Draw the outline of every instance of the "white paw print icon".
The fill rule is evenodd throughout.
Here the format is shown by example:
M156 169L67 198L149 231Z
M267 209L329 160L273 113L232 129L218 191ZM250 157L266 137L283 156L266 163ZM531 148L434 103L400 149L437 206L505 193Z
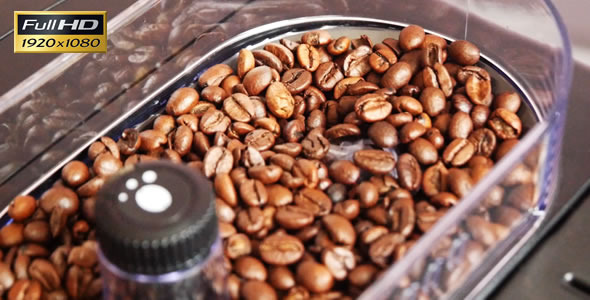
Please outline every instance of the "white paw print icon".
M172 194L164 187L157 184L153 184L157 179L157 173L152 170L147 170L143 172L141 178L142 184L140 187L140 182L135 178L130 178L125 182L125 186L129 193L133 193L135 190L135 201L140 208L151 213L159 213L165 211L172 203ZM129 198L128 192L121 192L118 196L119 202L127 202Z

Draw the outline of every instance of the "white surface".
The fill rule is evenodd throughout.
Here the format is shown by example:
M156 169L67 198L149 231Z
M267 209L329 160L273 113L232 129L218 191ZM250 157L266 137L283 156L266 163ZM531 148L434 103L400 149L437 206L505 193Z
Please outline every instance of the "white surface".
M144 210L151 213L159 213L165 211L172 203L172 196L170 192L164 187L156 184L151 184L140 187L136 193L135 197L137 205Z

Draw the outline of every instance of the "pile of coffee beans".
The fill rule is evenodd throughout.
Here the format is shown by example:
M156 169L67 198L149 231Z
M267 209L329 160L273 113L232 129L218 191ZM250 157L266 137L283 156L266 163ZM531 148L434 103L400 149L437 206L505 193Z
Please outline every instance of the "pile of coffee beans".
M96 193L108 178L124 167L158 158L187 165L211 179L216 193L216 209L224 247L225 265L231 272L227 287L232 299L344 299L356 297L394 263L455 204L516 144L524 129L517 113L522 102L517 92L493 93L491 75L477 64L481 55L478 47L467 41L446 42L442 37L426 34L422 28L412 24L401 31L398 39L388 38L377 44L369 38L332 37L328 31L318 30L304 33L299 41L284 39L255 50L241 49L235 67L218 63L204 72L193 86L179 88L170 96L164 113L158 116L149 130L126 129L117 141L104 136L87 149L92 166L74 160L63 167L61 179L37 200L29 196L16 197L8 213L15 221L0 230L0 293L9 299L81 299L99 297L102 283L98 271L94 230ZM503 209L498 222L486 212L468 218L466 231L473 237L467 250L473 258L505 236L516 212L529 208L532 171L524 165L507 179L519 194L508 199L512 207ZM500 187L485 201L483 209L502 205L504 189Z

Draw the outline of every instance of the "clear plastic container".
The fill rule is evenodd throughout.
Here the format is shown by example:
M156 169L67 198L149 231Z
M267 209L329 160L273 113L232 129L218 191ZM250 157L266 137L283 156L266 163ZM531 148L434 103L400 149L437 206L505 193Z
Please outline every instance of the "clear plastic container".
M123 129L140 123L159 111L172 91L193 81L203 70L235 53L234 47L244 47L255 43L255 39L288 32L296 23L299 30L322 27L333 20L351 25L388 24L393 28L407 24L416 24L451 39L466 39L477 45L496 70L519 88L534 115L526 134L521 140L467 196L435 224L401 259L397 261L362 295L362 299L381 299L393 294L399 299L451 297L456 298L473 297L538 226L551 202L558 177L558 161L572 68L570 45L565 28L552 4L543 0L515 1L466 0L460 1L363 1L341 0L283 1L163 1L153 0L135 3L108 24L109 46L107 54L64 54L0 97L0 194L5 208L16 194L40 194L56 177L61 167L73 158L84 159L85 150L91 142L103 135L118 136ZM504 223L510 229L497 231L491 223ZM534 175L531 181L523 182L519 176L527 172ZM263 24L253 32L243 32Z

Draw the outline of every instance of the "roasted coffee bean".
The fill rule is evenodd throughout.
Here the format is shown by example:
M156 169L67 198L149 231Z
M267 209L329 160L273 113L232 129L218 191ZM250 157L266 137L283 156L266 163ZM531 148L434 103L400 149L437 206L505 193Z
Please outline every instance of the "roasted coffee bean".
M404 125L400 131L400 141L403 143L409 143L414 140L422 136L426 132L426 128L421 124L419 122L413 121Z
M432 127L434 128L430 128L424 133L423 137L429 141L437 150L440 150L444 145L444 138L440 131L436 128Z
M317 50L314 46L307 44L300 44L296 50L296 54L299 64L308 71L313 72L318 68L320 63L320 59L319 54Z
M449 169L448 178L447 183L448 181L449 188L453 193L459 197L464 197L471 189L473 185L472 179L467 171L460 169L454 168Z
M423 109L429 116L434 117L441 113L445 108L446 102L446 98L441 89L434 87L426 87L420 95L420 101L422 105Z
M277 182L281 177L283 173L283 169L281 167L273 165L267 166L255 166L248 169L248 174L251 178L260 180L264 184L269 184Z
M94 172L99 176L108 177L116 173L123 165L121 161L112 155L108 153L104 153L99 155L94 162L93 167Z
M379 199L379 193L378 189L376 185L368 181L363 181L355 188L359 198L361 207L366 208L376 205Z
M24 228L23 224L12 223L5 226L0 229L0 246L5 247L9 247L16 246L22 243L24 239Z
M300 263L297 267L296 274L297 282L299 283L312 292L316 293L320 293L328 291L331 289L334 283L334 278L333 276L327 267L311 260Z
M377 240L370 245L369 250L369 256L372 262L382 267L388 267L391 261L393 253L397 245L398 245L404 241L403 235L396 233L389 233L382 236Z
M220 103L225 99L227 98L228 94L224 89L218 86L211 86L204 88L201 92L201 96L202 100L205 100L216 104Z
M386 98L381 95L377 94L366 94L358 99L355 103L354 109L358 117L364 121L370 123L378 121L383 120L390 114L392 110L392 106L390 102L386 100Z
M362 243L368 245L372 243L378 239L382 236L388 233L389 231L386 227L378 225L369 228L363 232L360 239Z
M317 86L323 91L331 91L339 81L341 81L344 77L340 70L336 64L332 62L327 62L320 64L314 74L314 81Z
M51 291L58 288L61 284L61 279L59 275L52 264L48 261L44 259L34 259L31 264L28 271L31 278L40 282L44 289Z
M423 177L422 185L422 189L425 194L430 197L434 196L442 192L446 191L447 187L447 180L448 170L440 160L439 162L425 170Z
M224 252L226 256L232 259L236 259L241 256L250 254L252 250L250 240L247 235L240 233L233 235L224 241Z
M248 179L242 183L239 187L240 196L242 200L247 204L251 206L260 206L266 204L268 200L268 194L265 187L264 187L263 183L258 180L252 179Z
M412 50L420 47L424 40L425 36L424 29L417 25L410 25L400 31L399 44L400 48L406 51Z
M242 299L249 300L274 300L278 299L276 292L268 283L261 281L254 280L250 280L243 283L240 288L240 294Z
M251 51L247 49L241 49L239 52L237 60L237 75L241 78L242 78L251 70L255 67L255 60L253 55Z
M387 117L386 120L388 122L392 125L397 128L402 126L412 121L413 117L410 113L406 112L401 112L403 113L395 113Z
M249 208L241 210L237 213L236 220L236 225L239 230L244 232L248 234L253 234L257 232L263 228L264 224L264 219L261 208L255 207L249 207Z
M241 157L240 159L244 167L249 168L257 166L264 166L265 162L264 158L260 152L255 148L251 146L247 146L244 150L240 150L236 149L235 151L241 151Z
M7 299L12 300L40 300L43 292L41 285L36 281L24 278L19 280L14 283L8 292Z
M331 41L331 36L329 32L324 30L313 30L315 31L310 31L303 34L301 38L301 42L307 44L314 46L323 46L329 44Z
M205 155L203 162L203 166L204 176L211 177L217 174L225 173L229 173L233 166L233 157L231 153L226 148L218 146L214 146L209 149Z
M480 54L480 50L475 45L468 41L462 40L458 40L451 43L448 48L448 53L451 59L456 62L462 65L473 65L479 61Z
M354 269L350 271L347 277L349 282L353 285L359 287L363 287L367 286L372 283L378 272L378 268L371 264L365 264L361 265L357 265Z
M358 47L346 54L343 61L341 66L344 71L344 75L347 77L360 77L364 76L371 71L371 67L369 61L370 56L372 51L370 47L364 45L359 47Z
M503 108L513 113L517 113L520 107L522 101L518 93L514 92L503 92L496 96L494 100L494 108Z
M228 117L221 111L213 109L210 109L201 117L199 125L200 130L207 135L211 135L217 132L225 132L229 126L231 122L230 118Z
M216 195L222 198L225 202L231 206L236 206L238 203L237 192L228 173L220 173L215 176L214 184Z
M327 193L332 201L335 203L341 202L345 199L347 192L346 186L342 184L338 183L334 183L327 189Z
M473 103L480 105L490 106L493 97L491 93L492 89L491 85L491 81L486 71L482 69L476 69L475 72L468 71L467 74L469 74L465 83L465 91ZM459 78L461 73L458 73L457 77Z
M448 130L448 134L451 139L455 139L460 138L466 139L471 133L473 129L473 124L469 114L461 111L459 111L452 115L449 125Z
M324 265L330 272L336 280L344 280L350 270L354 269L356 265L355 257L353 253L350 249L343 247L334 247L329 249L325 249L322 253L322 261Z
M410 197L400 198L393 202L390 208L390 212L392 223L392 230L406 237L412 233L416 219L416 213L414 209L414 203Z
M281 81L285 86L290 93L294 95L300 93L304 91L311 85L312 81L312 74L308 71L304 69L298 68L289 69L283 73Z
M265 281L267 277L267 271L265 267L262 262L255 258L251 256L242 256L235 261L233 268L238 275L247 280L254 280Z
M493 112L488 121L488 125L494 132L499 138L506 139L518 138L520 136L522 129L522 124L520 118L514 113L506 109L502 108L498 108Z
M18 222L25 220L31 216L34 212L36 208L37 204L34 197L28 196L18 196L13 199L10 205L8 210L8 214L13 220Z
M334 140L344 138L351 137L355 137L360 136L361 132L360 128L356 125L352 124L339 124L334 126L333 126L328 129L324 132L324 136L330 140Z
M402 187L411 191L416 191L420 186L422 179L422 172L420 166L418 162L414 156L408 153L403 153L399 158L396 166L398 177L399 182Z
M268 279L269 277L269 283L275 288L281 290L287 290L295 286L295 282L296 283L294 274L288 268L279 266L280 267L274 267L270 269Z
M446 134L447 133L451 118L451 115L448 113L443 113L438 116L435 119L433 126L438 129L442 134Z
M330 214L322 217L322 222L324 226L330 235L332 240L337 243L347 245L353 245L356 240L356 234L353 226L349 220L340 215L336 214Z
M248 95L258 95L268 87L272 81L272 72L270 67L266 66L260 66L251 70L244 76L243 81L243 86L246 90Z
M60 207L64 209L64 213L69 216L75 214L78 209L79 205L79 201L78 197L75 192L68 188L59 186L56 186L46 191L40 198L39 205L46 213L50 213L56 207Z
M275 138L273 134L269 130L263 129L257 129L245 135L244 141L247 146L252 147L259 151L263 151L268 150L272 148L275 142Z
M346 160L339 160L331 163L329 169L329 173L331 177L337 182L350 185L356 183L360 175L360 169L351 162Z
M457 166L461 166L467 163L475 153L476 149L474 144L468 140L463 138L457 138L450 143L445 149L442 156L444 162L449 165L457 167Z
M358 200L350 199L336 203L334 206L333 212L349 220L352 220L356 218L360 213L360 205Z
M497 242L505 238L509 234L508 228L500 224L495 223L491 223L487 221L482 217L478 216L469 216L466 221L467 228L473 237L473 239L479 242L488 247L493 246Z
M166 135L171 131L173 130L175 126L173 117L169 115L160 115L154 120L153 129L162 133ZM94 159L99 154L93 155L95 157L90 159Z
M202 132L199 131L194 134L193 141L193 149L198 153L196 154L202 155L206 154L210 147L210 143L208 137Z
M367 134L373 143L378 146L384 148L388 148L395 147L399 143L397 131L394 126L389 123L385 121L380 121L372 124L368 129Z
M294 200L297 205L307 209L317 216L322 216L327 214L331 211L332 207L332 202L330 198L322 191L318 189L310 188L303 188L296 193Z
M198 103L199 99L199 95L197 91L193 88L188 87L184 87L176 90L170 97L166 105L166 112L170 115L175 116L179 116L190 112L194 106Z
M343 36L331 41L329 44L326 49L327 49L328 53L335 56L345 53L350 47L351 43L351 40L347 37Z
M97 246L94 242L91 246L91 244L87 244L88 242L81 246L73 247L70 252L67 260L68 264L73 264L82 267L90 268L94 266L98 262L97 250Z
M318 128L325 129L326 125L326 118L324 113L320 110L316 109L311 112L310 113L306 120L306 127L308 131L310 131L316 128Z
M447 192L441 192L431 197L431 202L439 206L444 207L448 207L453 206L457 203L459 199L454 194Z
M379 73L383 73L388 70L390 66L397 62L397 58L394 52L388 48L384 48L376 51L370 55L369 59L369 63L371 67L375 72Z
M475 147L475 151L474 155L481 155L486 157L490 157L494 151L496 147L496 137L494 133L490 129L484 128L480 128L471 133L468 139Z
M298 159L294 164L292 168L292 174L297 178L303 178L303 186L310 188L314 188L318 185L319 181L320 174L318 166L312 161L305 159Z
M241 279L236 275L232 273L228 276L226 284L227 285L226 287L229 295L231 299L239 299L240 295L240 291Z
M70 186L75 187L80 185L86 182L90 177L90 173L88 168L83 162L79 161L72 161L66 164L62 170L61 176L65 183Z
M303 255L305 249L300 240L290 235L283 233L276 233L263 239L259 247L260 256L264 262L273 265L282 266L291 264L299 260Z
M283 65L283 69L286 70L290 68L293 68L295 62L295 58L291 50L290 50L286 47L280 44L276 43L269 43L264 46L264 50L265 50L271 53L277 57L281 61Z
M303 141L301 142L303 154L308 158L313 159L320 159L324 158L327 154L329 150L330 146L330 142L325 138L319 129L315 129L310 131Z
M255 115L255 105L253 101L245 94L235 93L228 97L223 101L223 110L227 116L228 116L233 120L239 122L243 122L247 123L251 121L253 116Z
M314 214L310 211L302 207L293 205L286 205L278 208L275 217L277 222L282 226L287 229L294 230L303 228L311 224L314 220Z
M367 150L360 150L355 152L353 156L354 162L360 167L374 174L386 174L392 171L396 164L395 159L391 153L381 150L365 149Z
M34 242L39 243L45 243L51 239L51 235L49 225L46 221L40 220L36 220L26 224L23 231L23 236L26 241Z
M222 81L228 76L232 75L234 71L232 68L225 64L218 64L211 67L204 72L200 77L198 81L198 85L203 88L210 86L219 86Z
M230 223L234 221L236 216L236 212L234 211L230 205L223 200L219 198L216 198L215 203L216 201L216 214L219 220L223 222L227 222Z
M381 86L388 88L393 88L398 90L409 83L412 76L412 70L410 65L406 62L402 61L398 61L391 66L384 74L381 80Z
M417 138L409 144L408 150L418 161L421 165L429 165L433 164L438 161L438 153L436 148L427 140L423 138Z

